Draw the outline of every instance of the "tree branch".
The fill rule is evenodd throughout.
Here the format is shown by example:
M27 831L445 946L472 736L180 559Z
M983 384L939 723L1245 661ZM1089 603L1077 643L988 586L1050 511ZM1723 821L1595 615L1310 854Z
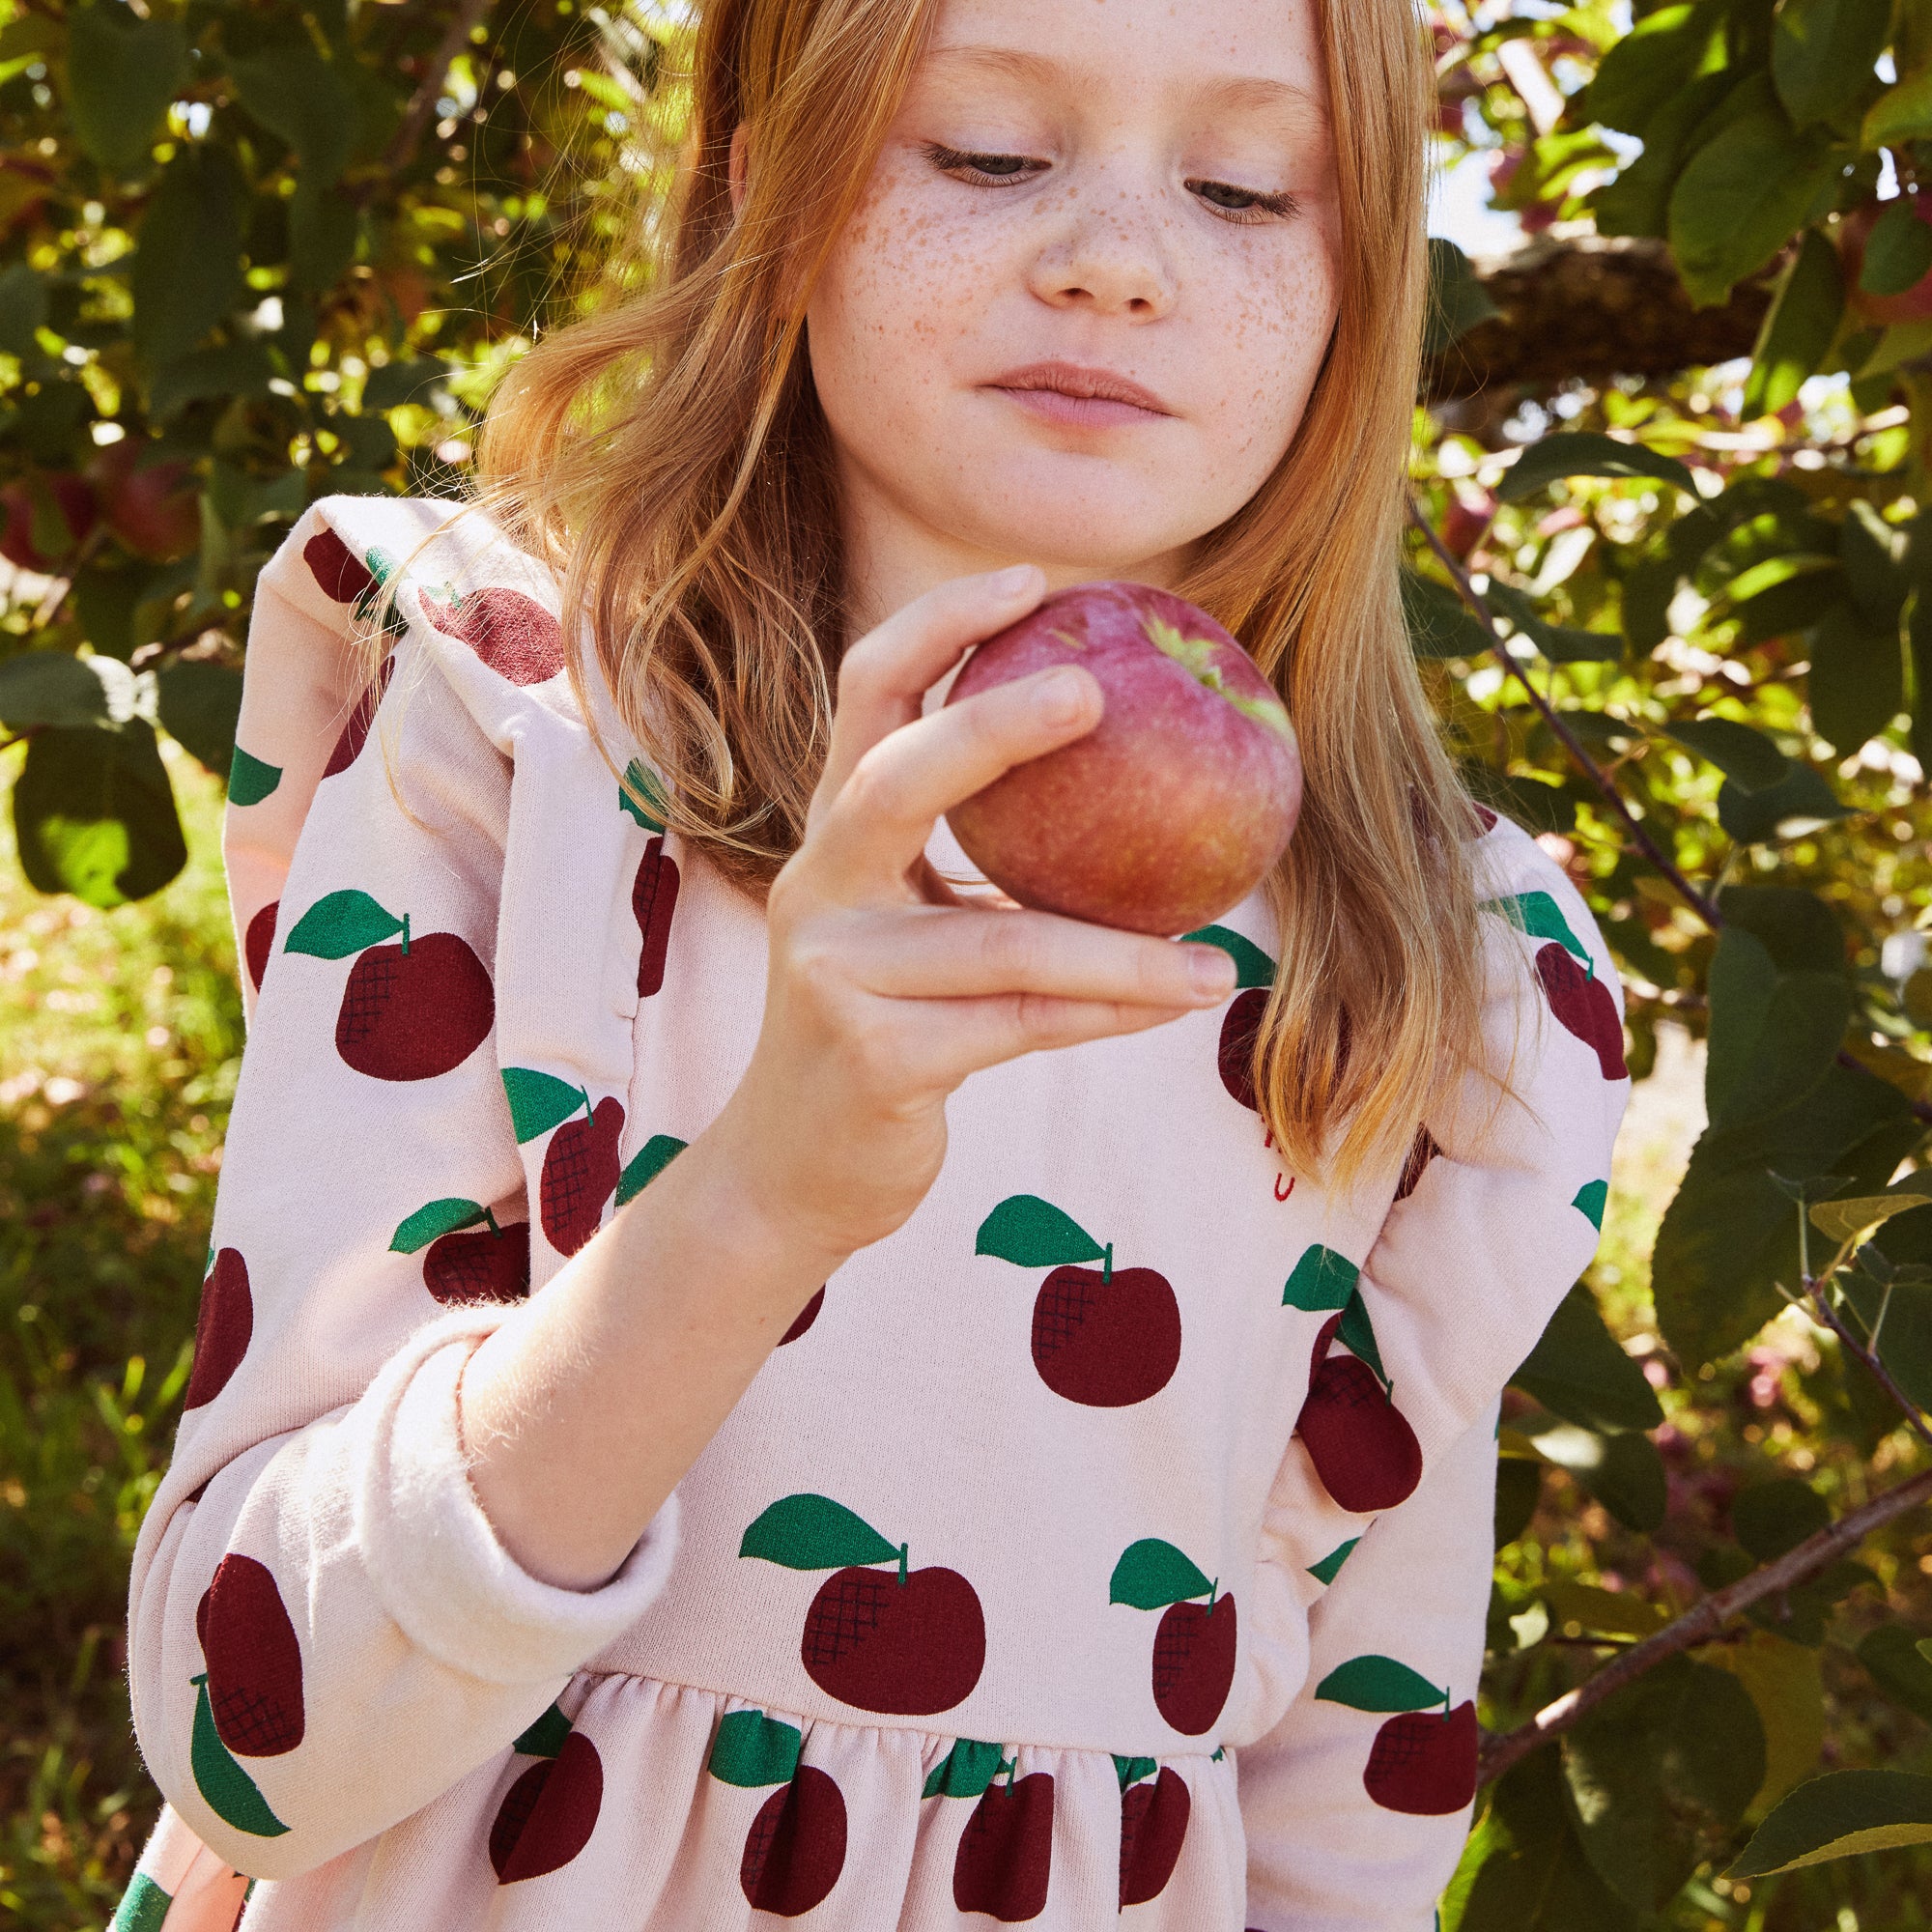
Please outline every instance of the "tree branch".
M384 155L383 165L385 175L399 172L411 162L433 115L451 64L469 43L470 34L491 9L492 0L462 0L406 109Z

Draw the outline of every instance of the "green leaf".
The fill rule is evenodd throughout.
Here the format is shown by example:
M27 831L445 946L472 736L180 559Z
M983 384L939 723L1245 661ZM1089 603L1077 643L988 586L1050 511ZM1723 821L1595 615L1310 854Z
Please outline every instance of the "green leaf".
M404 931L404 921L392 915L368 894L355 889L343 889L325 895L306 910L290 932L283 951L338 961Z
M1501 501L1516 502L1528 497L1554 481L1580 475L1619 479L1649 478L1670 484L1695 497L1696 492L1690 472L1680 461L1633 442L1622 441L1596 432L1566 432L1547 436L1528 447L1505 475L1496 493Z
M152 369L185 356L227 314L242 294L242 213L246 190L235 159L225 148L192 142L184 146L169 165L141 223L129 284L134 305L132 331L136 354Z
M1816 227L1807 229L1778 286L1760 331L1745 391L1743 414L1747 420L1780 412L1796 400L1804 382L1821 370L1837 333L1845 305L1839 252Z
M1668 230L1670 193L1687 157L1715 133L1717 121L1732 96L1743 92L1734 70L1727 68L1696 77L1668 98L1645 128L1643 153L1587 198L1601 235L1663 239Z
M1157 1768L1157 1761L1151 1757L1124 1756L1117 1753L1113 1755L1120 1786L1122 1793L1133 1784L1153 1776Z
M1769 951L1778 970L1786 972L1844 972L1846 944L1836 917L1815 893L1792 887L1728 886L1719 895L1719 908L1728 924L1753 934Z
M1116 1565L1111 1577L1109 1602L1150 1611L1181 1601L1211 1596L1215 1585L1181 1550L1162 1540L1141 1539L1127 1548Z
M1577 1623L1584 1630L1601 1634L1637 1637L1648 1636L1662 1627L1667 1619L1648 1602L1625 1593L1596 1587L1566 1578L1547 1582L1538 1594L1560 1624Z
M43 728L33 737L13 792L14 829L22 867L36 891L70 894L103 910L156 893L183 869L186 851L168 776L150 726L138 718L113 728Z
M1881 1303L1886 1308L1883 1322L1878 1331L1878 1354L1883 1365L1910 1400L1932 1413L1932 1283L1907 1279L1893 1280L1888 1293L1855 1272L1846 1287L1867 1330L1877 1321Z
M1703 4L1664 6L1642 18L1605 52L1581 104L1590 121L1650 141L1650 123L1689 77L1722 60L1721 31L1724 9L1711 0Z
M572 1723L557 1704L554 1703L515 1740L512 1747L518 1754L554 1759L559 1754L573 1728Z
M619 787L618 808L631 815L644 831L663 835L667 826L662 814L666 800L663 783L656 774L635 759L628 764Z
M1773 1561L1831 1523L1830 1506L1808 1485L1796 1478L1776 1478L1745 1487L1733 1499L1731 1510L1732 1531L1743 1548L1761 1564Z
M1889 628L1896 639L1899 619L1913 584L1905 563L1910 538L1905 528L1888 524L1873 503L1856 497L1849 505L1839 526L1839 558L1860 611L1875 628Z
M1428 660L1478 657L1490 649L1496 640L1489 629L1467 609L1456 591L1435 580L1406 568L1400 572L1399 585L1404 614L1414 655Z
M335 63L325 61L307 43L292 43L227 64L242 104L258 123L288 144L299 160L298 181L311 193L334 184L348 161L355 130L354 99Z
M586 1090L536 1069L513 1066L504 1068L501 1074L518 1145L524 1145L555 1127L579 1110L591 1111Z
M960 1737L926 1777L922 1792L922 1799L939 1796L977 1800L1009 1765L1001 1744Z
M1756 1709L1764 1734L1767 1759L1764 1781L1751 1799L1748 1809L1760 1813L1816 1767L1824 1740L1824 1691L1817 1651L1759 1630L1749 1633L1745 1642L1712 1645L1702 1660L1738 1677Z
M1932 1661L1907 1625L1888 1622L1867 1634L1858 1645L1858 1657L1882 1691L1928 1722L1932 1722Z
M1851 985L1837 974L1796 973L1779 976L1773 985L1758 1034L1734 1072L1726 1068L1729 1081L1714 1120L1719 1126L1731 1126L1773 1116L1798 1103L1823 1081L1833 1065L1854 1009Z
M45 725L79 726L107 724L111 718L107 692L92 662L59 650L32 650L0 662L0 724L13 733Z
M1361 1539L1357 1536L1345 1541L1317 1563L1307 1566L1308 1573L1324 1585L1331 1584Z
M1772 787L1787 778L1794 766L1769 736L1752 726L1718 716L1666 725L1666 734L1714 765L1742 789L1751 791Z
M242 695L242 673L217 664L195 661L163 666L156 678L158 715L163 727L210 771L224 775L230 773L236 753L235 734Z
M1344 1255L1320 1244L1310 1244L1299 1257L1286 1284L1282 1303L1307 1312L1338 1311L1347 1307L1357 1290L1360 1268Z
M1509 895L1483 901L1479 909L1493 912L1531 938L1559 941L1592 976L1596 962L1573 930L1552 895L1539 890L1520 895Z
M1498 1462L1493 1528L1495 1548L1499 1549L1520 1538L1533 1519L1541 1498L1543 1464L1529 1457L1504 1456Z
M1731 1877L1750 1878L1858 1854L1932 1842L1932 1776L1896 1771L1856 1770L1829 1773L1798 1787L1778 1804L1730 1868Z
M1595 1228L1601 1232L1608 1198L1609 1184L1606 1179L1584 1183L1571 1204L1588 1219Z
M1425 358L1436 357L1481 323L1500 314L1461 247L1439 237L1429 238L1430 290L1424 350Z
M1483 595L1492 613L1507 619L1518 635L1551 663L1617 662L1623 654L1623 639L1621 632L1594 631L1551 624L1539 614L1529 594L1514 586L1492 578Z
M1636 1932L1639 1916L1600 1879L1583 1854L1566 1799L1557 1747L1544 1747L1518 1764L1497 1784L1489 1816L1470 1852L1482 1860L1464 1889L1462 1912L1449 1932Z
M150 385L149 406L152 418L164 420L191 402L218 398L266 396L276 371L268 349L259 341L244 340L196 350L156 369Z
M1779 97L1796 126L1841 120L1876 85L1874 68L1889 38L1892 0L1785 0L1777 11L1772 44L1772 71Z
M1807 691L1815 731L1842 754L1854 753L1884 730L1904 707L1903 645L1897 621L1876 625L1850 603L1840 602L1812 628L1807 639L1811 666Z
M1817 203L1835 186L1839 163L1826 133L1796 133L1781 110L1770 105L1743 115L1726 126L1690 158L1672 190L1669 203L1669 241L1685 286L1698 307L1723 302L1734 284L1761 268L1811 218Z
M1866 112L1860 132L1861 145L1867 154L1932 134L1932 67L1903 76L1895 85L1883 92Z
M1343 1311L1336 1337L1367 1365L1386 1387L1388 1379L1366 1303L1358 1286L1351 1293Z
M1925 1207L1932 1192L1932 1173L1918 1172L1904 1178L1896 1186L1880 1195L1833 1198L1808 1207L1809 1219L1835 1241L1840 1243L1866 1236L1867 1232L1904 1213Z
M172 1901L172 1897L144 1873L136 1872L130 1880L108 1928L108 1932L161 1932Z
M180 20L136 17L125 8L99 1L69 14L68 101L71 127L83 149L110 174L147 173L152 144L161 135L163 118L183 80L187 41Z
M674 1136L661 1134L653 1136L622 1170L616 1193L616 1205L621 1207L640 1193L688 1144Z
M35 331L45 324L47 316L47 294L45 282L27 263L17 261L0 273L0 351L24 358L37 354Z
M1106 1251L1067 1215L1037 1196L1020 1193L1002 1201L982 1222L977 1234L975 1253L996 1257L1024 1267L1052 1266L1101 1259Z
M362 404L365 411L386 412L411 402L434 408L438 390L446 394L450 368L440 357L425 356L394 360L371 370L364 386Z
M190 1765L196 1785L205 1804L229 1825L252 1835L275 1838L290 1829L275 1816L250 1776L227 1750L215 1729L207 1688L206 1674L193 1678L197 1697L190 1741Z
M1370 1654L1355 1657L1337 1666L1321 1680L1314 1692L1316 1700L1332 1702L1369 1713L1399 1713L1424 1710L1448 1704L1450 1693L1398 1660L1382 1655Z
M1564 1421L1526 1435L1542 1456L1571 1473L1624 1526L1647 1534L1661 1527L1667 1510L1667 1483L1661 1456L1647 1435L1636 1433L1606 1434Z
M1932 228L1919 217L1912 196L1899 196L1887 204L1866 240L1859 282L1861 293L1883 298L1904 294L1917 286L1932 269Z
M797 1769L802 1748L802 1732L799 1727L752 1708L728 1712L720 1722L707 1765L710 1776L724 1783L746 1789L789 1783Z
M1216 946L1227 952L1236 966L1236 990L1271 987L1277 964L1258 946L1240 934L1221 925L1212 924L1182 935L1184 941Z
M874 1564L897 1559L902 1552L854 1513L825 1496L808 1492L789 1495L769 1506L745 1531L738 1555L770 1561L790 1569L808 1571Z
M228 795L231 805L252 806L271 795L279 784L283 769L256 758L238 744L234 752L228 779Z
M1850 815L1850 809L1841 804L1823 776L1809 766L1795 766L1780 783L1748 793L1728 780L1719 790L1717 814L1723 829L1741 844L1802 838L1824 825Z
M1605 1326L1589 1287L1579 1282L1570 1290L1512 1381L1559 1418L1584 1428L1608 1433L1651 1430L1664 1418L1655 1393L1638 1364L1626 1354Z
M482 1205L467 1198L449 1197L431 1201L409 1215L396 1228L389 1246L391 1252L415 1253L442 1236L486 1221L486 1210Z

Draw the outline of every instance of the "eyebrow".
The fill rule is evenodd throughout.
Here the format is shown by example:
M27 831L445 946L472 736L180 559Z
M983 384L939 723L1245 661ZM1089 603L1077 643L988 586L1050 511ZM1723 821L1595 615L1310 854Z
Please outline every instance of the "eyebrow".
M1327 103L1322 98L1294 83L1264 75L1227 75L1207 83L1202 92L1219 105L1233 109L1288 107L1323 123L1327 121ZM1048 57L1022 49L990 44L962 43L932 48L929 58L973 66L1018 81L1038 84L1078 78Z

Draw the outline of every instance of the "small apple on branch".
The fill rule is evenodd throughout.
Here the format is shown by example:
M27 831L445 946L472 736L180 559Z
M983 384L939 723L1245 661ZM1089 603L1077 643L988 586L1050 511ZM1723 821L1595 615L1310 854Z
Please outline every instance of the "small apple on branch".
M1158 1713L1174 1729L1189 1736L1209 1731L1223 1709L1233 1682L1237 1651L1237 1616L1235 1596L1219 1594L1218 1579L1210 1579L1177 1546L1150 1537L1131 1544L1117 1562L1110 1583L1110 1602L1145 1611L1162 1609L1151 1655L1151 1690Z
M1452 1693L1393 1658L1370 1653L1348 1661L1321 1678L1314 1697L1372 1714L1397 1713L1378 1730L1363 1775L1364 1787L1378 1806L1411 1815L1448 1815L1470 1804L1477 1784L1478 1724L1473 1700L1455 1705Z

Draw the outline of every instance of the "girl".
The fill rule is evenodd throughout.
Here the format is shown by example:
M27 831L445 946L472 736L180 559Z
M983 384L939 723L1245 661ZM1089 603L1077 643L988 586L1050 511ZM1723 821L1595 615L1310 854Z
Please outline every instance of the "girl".
M714 0L697 34L692 146L653 292L555 335L526 358L489 425L490 509L333 498L310 511L262 579L227 841L239 927L259 1000L236 1105L184 1427L134 1565L131 1672L140 1741L172 1806L127 1910L175 1928L168 1895L248 1899L246 1928L713 1928L785 1917L831 1928L1043 1925L1420 1931L1456 1859L1473 1789L1498 1391L1591 1253L1626 1084L1613 972L1577 894L1524 834L1467 804L1436 747L1399 617L1394 556L1421 313L1426 60L1407 0ZM1178 945L997 905L943 827L948 807L1097 723L1099 688L1074 668L938 708L962 654L1063 583L1105 576L1177 587L1226 620L1277 680L1302 733L1309 804L1280 875L1219 924Z

